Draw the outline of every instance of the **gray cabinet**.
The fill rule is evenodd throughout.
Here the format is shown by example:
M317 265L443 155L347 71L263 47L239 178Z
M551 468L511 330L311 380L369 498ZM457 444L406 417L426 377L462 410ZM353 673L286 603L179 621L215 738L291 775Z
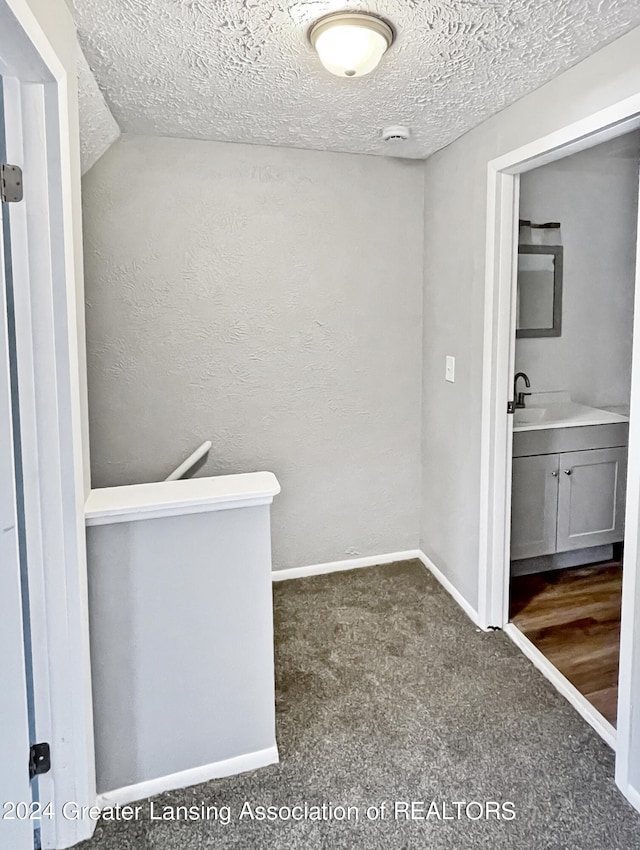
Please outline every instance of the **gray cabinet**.
M511 557L513 560L549 554L556 552L559 455L541 455L513 459Z
M627 446L601 447L606 438L612 434L594 429L566 429L561 439L551 431L535 431L535 444L526 432L515 435L512 475L511 558L515 560L610 544L624 539ZM579 451L558 451L558 447L570 449L574 444Z
M622 447L560 454L557 539L557 551L566 551L608 544L622 540L624 533L624 515L626 480L626 449Z

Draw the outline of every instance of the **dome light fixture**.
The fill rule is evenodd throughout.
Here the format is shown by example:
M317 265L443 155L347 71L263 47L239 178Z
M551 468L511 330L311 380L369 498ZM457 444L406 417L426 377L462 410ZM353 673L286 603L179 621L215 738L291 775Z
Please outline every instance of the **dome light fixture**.
M360 12L342 12L328 15L315 22L309 32L309 38L324 67L334 75L350 77L362 76L374 70L394 39L394 32L390 25L377 16Z

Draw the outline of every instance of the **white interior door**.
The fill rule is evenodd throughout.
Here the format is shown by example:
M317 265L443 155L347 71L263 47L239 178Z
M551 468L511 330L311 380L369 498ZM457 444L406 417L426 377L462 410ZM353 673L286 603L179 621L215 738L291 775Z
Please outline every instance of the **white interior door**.
M23 614L14 451L5 265L2 232L2 204L0 204L0 807L0 846L20 850L33 850L33 821L29 819L29 805L31 801L31 790L28 770L29 728L23 619Z
M634 325L629 440L627 475L621 633L616 758L616 780L619 787L632 804L640 811L640 552L640 439L638 428L640 421L640 215L637 226ZM638 185L638 208L640 211L640 179Z

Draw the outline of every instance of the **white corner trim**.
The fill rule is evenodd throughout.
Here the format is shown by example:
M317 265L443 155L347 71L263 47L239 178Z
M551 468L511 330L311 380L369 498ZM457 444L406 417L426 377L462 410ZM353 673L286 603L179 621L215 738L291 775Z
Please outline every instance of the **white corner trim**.
M286 568L272 571L272 581L279 581L349 570L386 564L394 562L421 558L422 553L416 549L363 557L316 564L300 567Z
M450 581L422 550L418 550L416 556L420 559L423 564L462 609L476 626L480 627L479 618L478 613L454 586Z
M504 632L521 651L550 682L561 695L565 697L576 710L612 749L616 750L616 730L597 710L543 654L513 623L509 623L503 628Z
M277 746L275 745L269 748L201 766L110 791L98 795L97 805L103 808L130 803L171 790L179 789L212 780L250 771L280 762Z

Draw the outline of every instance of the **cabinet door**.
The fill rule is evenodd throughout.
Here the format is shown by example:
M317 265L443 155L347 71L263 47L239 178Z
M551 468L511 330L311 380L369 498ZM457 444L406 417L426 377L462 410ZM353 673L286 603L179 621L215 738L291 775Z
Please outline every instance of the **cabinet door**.
M511 559L514 560L554 553L556 549L556 539L558 495L559 454L513 458L511 529Z
M560 455L559 492L557 545L559 552L622 541L624 532L624 521L627 449L623 447L566 453Z

